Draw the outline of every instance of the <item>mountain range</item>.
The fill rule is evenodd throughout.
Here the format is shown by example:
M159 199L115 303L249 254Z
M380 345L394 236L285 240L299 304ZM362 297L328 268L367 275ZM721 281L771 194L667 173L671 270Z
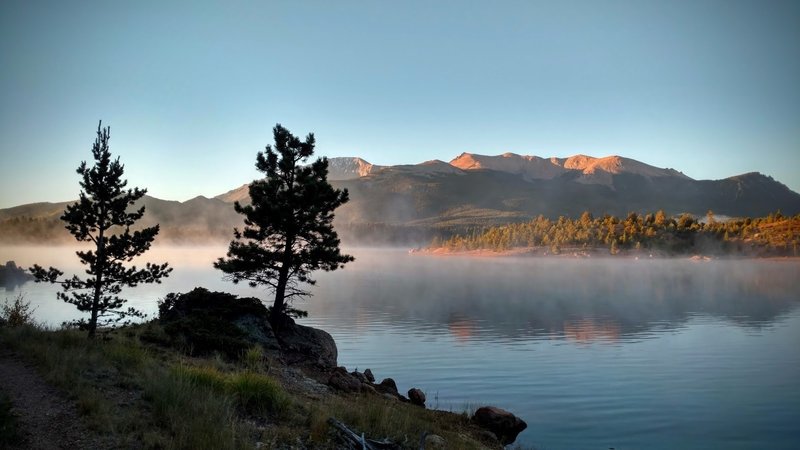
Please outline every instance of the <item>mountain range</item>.
M351 201L336 211L336 225L344 240L367 239L371 241L428 239L431 234L524 220L540 215L556 218L561 215L575 217L586 210L596 214L624 215L631 211L648 212L663 209L669 214L688 213L703 217L709 209L719 216L762 216L779 210L788 215L800 214L800 195L768 176L753 172L718 180L695 180L672 168L658 168L636 160L619 156L597 158L580 154L567 158L545 158L507 153L495 156L463 153L449 162L434 160L412 165L379 166L358 158L330 158L328 179L335 187L349 189ZM183 202L167 201L147 196L142 201L148 209L142 225L161 224L161 238L172 241L199 242L211 239L230 240L232 227L241 225L241 218L233 210L230 203L249 201L247 184L212 198L199 197ZM36 203L0 210L0 242L46 242L69 238L58 219L67 203Z

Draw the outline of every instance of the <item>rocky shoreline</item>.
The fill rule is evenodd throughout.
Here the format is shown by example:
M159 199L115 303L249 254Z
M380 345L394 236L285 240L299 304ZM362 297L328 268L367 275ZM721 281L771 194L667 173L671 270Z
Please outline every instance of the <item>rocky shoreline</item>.
M346 367L337 365L338 352L335 341L330 334L322 330L289 322L283 330L275 334L275 343L269 347L277 350L277 356L289 367L297 367L301 375L312 380L299 380L299 386L305 387L314 384L325 386L336 393L347 395L353 394L373 396L426 408L426 396L421 389L412 387L404 395L400 392L394 379L387 377L378 382L372 370L368 368L361 372L357 370L349 371ZM527 423L510 412L495 406L486 405L477 408L470 418L473 423L484 430L483 436L504 446L511 444L515 441L519 433L527 429ZM438 443L442 438L436 435L429 435L425 439ZM448 411L440 411L444 414L456 414ZM263 327L270 327L267 322Z
M239 298L234 295L197 288L185 294L170 294L160 308L160 323L172 339L152 339L163 345L172 345L176 342L188 343L196 353L223 352L232 355L255 344L263 348L267 359L272 361L276 373L287 388L306 397L318 398L330 395L366 397L413 405L426 409L426 397L422 389L412 388L404 394L400 392L394 379L386 376L379 383L372 370L368 369L361 372L338 365L338 350L334 338L323 330L301 325L287 318L277 330L269 323L267 309L256 298ZM486 405L478 408L469 418L483 442L494 442L500 446L510 445L527 426L525 422L511 413L495 406ZM440 414L458 416L455 412L435 411ZM213 341L207 340L207 335L213 335ZM435 442L439 437L428 437Z

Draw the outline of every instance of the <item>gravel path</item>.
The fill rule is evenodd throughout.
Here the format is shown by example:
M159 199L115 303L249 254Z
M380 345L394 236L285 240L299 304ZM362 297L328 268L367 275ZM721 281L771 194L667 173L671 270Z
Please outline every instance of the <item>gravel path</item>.
M25 442L22 448L39 450L64 449L94 449L109 448L99 443L95 435L89 433L79 417L74 403L66 399L63 394L45 382L35 369L8 350L0 350L0 390L7 393L13 404L13 412L18 418L17 422Z

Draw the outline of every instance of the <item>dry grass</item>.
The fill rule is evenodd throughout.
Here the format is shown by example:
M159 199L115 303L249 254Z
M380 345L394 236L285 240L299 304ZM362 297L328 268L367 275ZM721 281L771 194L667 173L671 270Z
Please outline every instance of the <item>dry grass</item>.
M334 449L339 447L327 423L328 418L333 417L373 439L388 438L409 448L418 448L420 436L424 431L442 436L451 448L467 449L498 448L497 444L480 441L480 432L469 423L467 415L428 410L372 394L345 396L325 395L322 399L287 390L280 381L267 374L268 368L261 349L252 349L243 353L240 363L231 363L218 356L207 358L190 358L176 351L143 342L140 337L144 332L157 334L156 324L145 324L110 332L106 338L89 341L83 333L70 330L46 331L30 326L0 327L0 344L12 348L35 364L46 379L69 394L73 398L90 429L116 439L123 448L133 446L157 449L248 449L260 442L263 448L297 448L300 442L304 448Z

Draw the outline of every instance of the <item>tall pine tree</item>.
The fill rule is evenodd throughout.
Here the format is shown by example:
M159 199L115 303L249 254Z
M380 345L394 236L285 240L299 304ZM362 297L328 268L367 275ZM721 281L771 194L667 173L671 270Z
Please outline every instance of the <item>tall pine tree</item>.
M334 210L348 201L348 191L335 189L327 182L328 160L323 157L308 165L303 164L313 153L315 142L313 134L309 134L303 142L279 124L273 128L274 148L268 145L265 152L258 152L256 168L266 176L249 185L250 205L235 204L235 211L245 216L243 230L234 229L235 238L230 244L226 258L219 258L213 266L227 273L227 278L236 283L246 280L252 287L265 286L275 294L271 312L271 323L279 329L284 319L292 315L301 316L306 313L288 306L294 297L309 295L303 286L316 284L310 274L316 270L334 271L355 258L341 253L339 247L340 241L333 227Z
M91 313L89 320L82 319L74 323L88 331L89 337L94 337L98 326L112 325L136 317L144 317L141 312L133 308L121 309L126 300L119 296L123 286L133 287L141 283L158 283L173 270L166 264L155 264L147 263L145 268L127 267L123 265L148 250L159 231L159 225L131 232L131 226L144 215L144 206L130 213L128 208L145 195L146 189L133 188L125 190L128 181L122 179L124 168L117 158L112 160L109 149L110 127L102 128L99 123L96 139L92 148L95 165L89 168L84 160L76 171L82 178L80 185L82 189L78 202L68 205L60 220L67 222L66 229L80 242L90 242L93 249L76 252L81 264L88 266L86 279L75 276L64 280L58 280L64 272L52 267L46 270L37 264L30 269L38 282L60 283L64 291L57 294L60 299L76 306L78 310Z

